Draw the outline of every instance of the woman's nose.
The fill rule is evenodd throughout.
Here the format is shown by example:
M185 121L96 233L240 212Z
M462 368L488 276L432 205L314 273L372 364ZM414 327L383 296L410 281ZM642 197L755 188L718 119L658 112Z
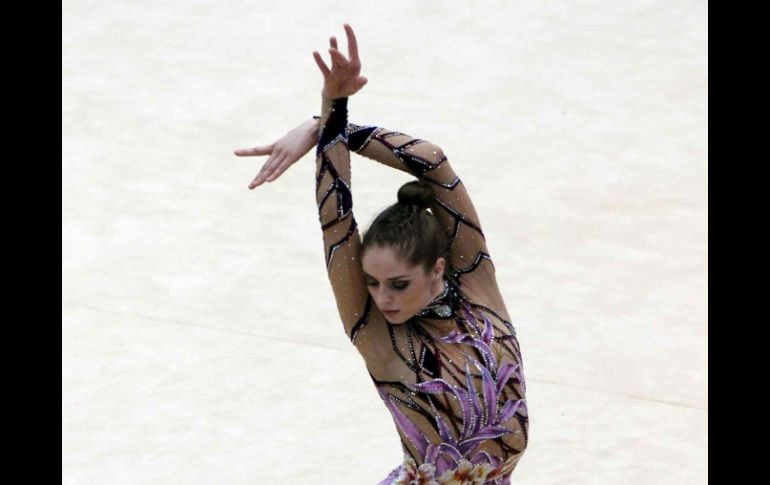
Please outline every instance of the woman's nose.
M378 290L377 295L376 293L375 299L380 307L387 306L392 300L392 295L386 290Z

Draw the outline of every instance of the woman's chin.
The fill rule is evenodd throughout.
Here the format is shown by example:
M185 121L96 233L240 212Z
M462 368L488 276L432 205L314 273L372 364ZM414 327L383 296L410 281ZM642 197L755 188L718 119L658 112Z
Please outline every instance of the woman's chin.
M385 317L388 322L392 324L404 324L410 321L411 317L406 317L406 318L400 315L392 318L385 316L387 317Z
M400 324L404 323L407 319L404 318L402 312L398 312L391 314L390 314L383 312L383 314L385 318L389 323L394 324Z

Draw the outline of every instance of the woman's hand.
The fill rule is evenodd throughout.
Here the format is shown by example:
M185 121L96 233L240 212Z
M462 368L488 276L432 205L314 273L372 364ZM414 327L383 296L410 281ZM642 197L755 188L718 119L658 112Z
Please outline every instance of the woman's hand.
M272 181L277 178L293 164L305 155L316 145L319 126L318 120L311 119L290 131L280 139L271 144L252 148L238 149L233 152L238 156L255 156L270 155L255 178L249 185L249 189L253 189L266 181Z
M331 99L346 97L354 94L362 88L369 80L365 77L359 75L361 67L356 38L350 25L345 22L344 26L348 40L349 61L338 49L336 38L332 36L330 40L331 69L329 69L317 51L313 51L314 58L324 78L324 86L321 94L326 98Z

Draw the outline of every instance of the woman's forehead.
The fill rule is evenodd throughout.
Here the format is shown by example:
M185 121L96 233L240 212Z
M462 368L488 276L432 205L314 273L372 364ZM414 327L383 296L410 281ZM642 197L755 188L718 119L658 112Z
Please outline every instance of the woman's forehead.
M376 272L386 273L393 273L392 276L401 275L412 272L414 268L409 266L406 262L401 259L392 248L380 247L368 249L363 257L362 264L365 272L372 274Z

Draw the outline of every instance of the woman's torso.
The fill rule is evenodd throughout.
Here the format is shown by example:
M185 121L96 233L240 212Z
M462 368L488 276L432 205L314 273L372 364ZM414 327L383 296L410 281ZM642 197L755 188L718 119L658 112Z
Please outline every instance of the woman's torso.
M402 325L389 324L377 308L373 306L368 323L356 337L356 346L364 358L374 384L393 416L401 437L405 455L412 458L418 466L428 460L436 465L437 475L452 468L460 456L474 462L489 461L496 463L515 459L526 447L528 426L523 369L520 348L507 312L498 291L474 292L472 288L461 288L456 273L447 278L448 295L435 301L437 305L445 304L443 316L433 310L424 316L416 316ZM437 457L430 457L426 444L442 448Z

